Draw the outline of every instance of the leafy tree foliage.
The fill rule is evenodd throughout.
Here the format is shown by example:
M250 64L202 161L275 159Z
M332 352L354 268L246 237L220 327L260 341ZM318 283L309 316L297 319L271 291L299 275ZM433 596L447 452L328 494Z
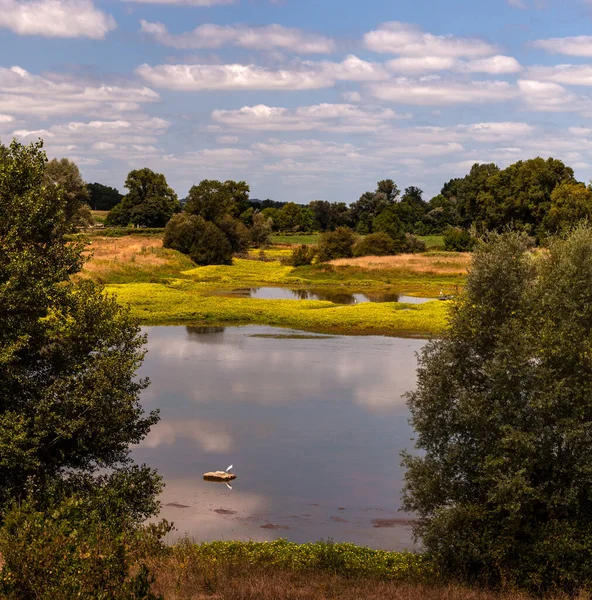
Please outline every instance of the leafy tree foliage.
M444 237L444 247L446 251L461 252L468 252L472 250L475 245L476 241L469 231L465 229L455 227L451 227L446 230Z
M252 221L253 221L250 233L252 243L258 248L264 247L269 245L271 241L273 222L270 218L266 218L262 212L256 212L253 216Z
M383 232L379 232L377 233L369 234L356 242L353 248L353 254L355 257L370 256L380 256L393 255L397 253L397 247L395 241L387 234Z
M398 216L397 206L393 204L382 211L378 216L374 218L372 227L374 232L387 234L393 242L393 253L399 252L403 250L405 243L405 234L402 223Z
M356 227L356 231L361 234L367 234L372 232L373 220L383 212L388 207L394 203L395 198L393 197L394 191L390 195L385 191L381 191L380 187L374 192L366 192L360 197L358 201L352 204L350 209L351 213L351 217ZM384 185L383 181L383 189L390 190L392 187ZM390 179L386 181L392 182Z
M340 258L349 258L353 256L353 247L356 240L355 234L348 227L339 227L334 231L324 233L321 237L318 246L318 256L320 261L324 262Z
M208 180L203 180L197 185L191 187L185 208L188 213L200 216L207 221L215 222L227 215L236 216L245 211L248 207L249 186L244 182Z
M120 204L116 205L109 214L106 221L107 225L124 227L130 224L146 227L164 227L174 213L181 209L176 194L169 186L164 175L155 172L147 168L131 171L128 175L124 185L128 192Z
M3 324L0 331L0 505L30 495L38 499L90 489L98 490L115 501L131 520L140 521L157 511L156 495L160 488L159 477L147 467L135 467L129 455L129 445L140 442L158 419L157 413L144 414L138 396L148 383L135 377L143 358L144 337L130 315L98 286L89 281L75 285L70 278L81 270L83 245L78 242L67 242L65 236L71 230L66 214L68 199L62 186L46 185L47 161L40 142L26 147L14 142L0 153L0 318Z
M316 255L315 249L305 244L305 245L296 246L292 251L289 261L288 261L291 266L296 267L311 265L313 262Z
M251 243L251 236L247 227L239 220L234 218L229 215L226 215L217 222L217 226L225 235L231 247L233 253L243 253L247 251Z
M312 211L314 216L314 223L317 229L321 231L331 231L340 226L348 225L349 221L349 210L345 202L333 203L326 201L316 200L309 203L309 207Z
M188 255L197 265L224 264L232 264L232 247L225 234L215 225L199 216L182 213L172 217L165 229L163 243L164 247L171 248Z
M66 202L64 210L65 217L68 223L74 228L87 227L93 225L93 219L88 205L89 197L89 193L86 184L83 180L78 167L75 163L65 158L60 159L53 159L47 163L44 173L44 183L47 185L55 185L61 188L63 196Z
M117 189L97 183L90 183L86 185L89 195L88 203L93 210L109 211L122 201L123 196Z
M443 572L492 584L518 585L540 592L557 586L572 591L592 585L592 364L589 350L592 343L592 229L584 224L551 244L548 253L534 257L528 252L529 239L522 233L490 234L475 252L464 295L453 306L449 329L442 339L430 342L421 353L417 389L407 397L421 455L406 455L405 508L420 515L416 530L428 551L436 557Z
M581 220L592 220L592 189L581 183L569 182L563 182L554 189L551 195L550 207L543 220L544 229L550 233L554 234L568 229Z

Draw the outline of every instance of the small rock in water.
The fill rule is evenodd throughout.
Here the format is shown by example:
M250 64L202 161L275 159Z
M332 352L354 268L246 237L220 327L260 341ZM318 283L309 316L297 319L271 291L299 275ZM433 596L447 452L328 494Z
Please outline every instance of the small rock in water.
M203 479L207 481L220 482L226 482L234 480L237 476L235 474L222 471L217 471L215 472L208 472L203 475Z

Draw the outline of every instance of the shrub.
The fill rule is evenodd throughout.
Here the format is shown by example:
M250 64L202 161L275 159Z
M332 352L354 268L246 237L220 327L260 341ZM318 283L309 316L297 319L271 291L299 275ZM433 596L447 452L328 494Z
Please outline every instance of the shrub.
M183 213L172 217L165 229L163 244L165 247L174 249L188 255L197 265L213 265L232 264L232 247L223 231L215 225L199 216Z
M464 229L451 227L447 229L444 235L444 242L445 250L448 251L467 252L472 250L475 245L476 241L474 237L472 237L469 231Z
M339 227L334 231L325 233L321 236L318 247L318 255L320 261L325 262L335 259L342 258L351 258L353 255L353 247L356 240L355 234L348 227Z
M224 233L215 225L198 217L203 223L189 252L189 257L197 264L202 266L211 265L228 265L232 264L232 247Z
M353 254L355 257L370 256L383 256L396 254L396 245L392 238L387 233L382 232L371 234L357 241L353 248Z
M294 267L304 266L311 265L316 255L316 250L308 245L304 244L296 247L292 251L290 256L286 262L290 265Z
M251 238L249 230L242 222L228 215L226 215L214 223L224 233L234 253L244 253L248 250L251 243Z
M0 576L0 592L3 598L18 600L63 600L107 598L111 600L159 600L151 591L152 578L144 563L146 559L162 551L160 538L169 526L131 527L125 522L115 519L106 520L82 499L70 497L50 507L38 507L29 499L19 505L14 504L4 515L4 523L0 533L0 551L4 562Z
M407 233L405 236L405 247L404 251L407 253L420 253L426 251L426 243L415 235Z

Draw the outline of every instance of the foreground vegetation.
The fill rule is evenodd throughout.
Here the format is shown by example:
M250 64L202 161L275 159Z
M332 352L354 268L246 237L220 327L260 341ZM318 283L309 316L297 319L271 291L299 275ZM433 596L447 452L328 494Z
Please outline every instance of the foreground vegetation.
M463 282L469 256L453 253L434 253L388 257L356 259L337 261L335 265L314 265L295 268L283 265L277 260L267 261L235 259L232 265L215 265L196 267L184 254L163 248L159 238L134 236L123 238L92 238L90 261L86 263L83 274L106 285L107 291L114 293L121 303L130 305L133 314L141 323L156 325L189 323L214 325L229 324L262 324L324 332L424 336L442 331L446 324L446 307L444 302L433 302L420 305L397 303L370 303L351 306L341 306L325 301L264 300L232 296L234 289L273 286L335 290L351 293L389 291L412 296L435 297L442 291L452 294ZM264 252L267 257L283 258L287 251L273 248Z

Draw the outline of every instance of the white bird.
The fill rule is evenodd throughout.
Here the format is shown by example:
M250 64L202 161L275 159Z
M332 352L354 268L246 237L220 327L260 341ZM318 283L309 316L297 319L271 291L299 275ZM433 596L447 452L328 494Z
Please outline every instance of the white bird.
M233 489L231 485L228 483L226 483L226 486L231 490Z
M227 467L226 472L229 472L233 467L233 465L229 465L231 466Z

